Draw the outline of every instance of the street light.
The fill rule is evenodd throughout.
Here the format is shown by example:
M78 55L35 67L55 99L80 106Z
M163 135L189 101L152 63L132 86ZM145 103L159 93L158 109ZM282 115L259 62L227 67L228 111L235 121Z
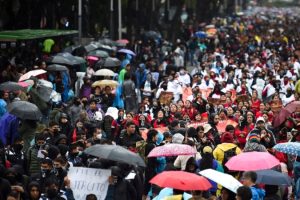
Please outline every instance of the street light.
M79 42L81 45L82 33L82 0L78 0L78 36Z
M121 0L118 0L118 39L122 39L122 7Z

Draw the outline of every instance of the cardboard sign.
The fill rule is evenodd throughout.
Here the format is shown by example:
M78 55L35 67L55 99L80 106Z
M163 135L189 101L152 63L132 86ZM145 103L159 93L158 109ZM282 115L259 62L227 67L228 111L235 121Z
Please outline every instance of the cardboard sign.
M162 91L160 95L159 100L161 105L169 105L171 103L173 96L173 92Z
M111 170L98 169L81 167L71 167L68 173L68 176L71 182L71 189L73 190L74 198L77 200L85 200L87 195L90 194L94 194L96 195L98 200L103 200L105 199L109 184L108 179L110 175L111 177Z

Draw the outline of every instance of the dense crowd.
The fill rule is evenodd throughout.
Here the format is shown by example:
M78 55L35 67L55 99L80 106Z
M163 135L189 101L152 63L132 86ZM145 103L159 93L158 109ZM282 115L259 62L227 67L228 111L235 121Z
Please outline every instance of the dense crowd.
M0 199L18 200L57 199L74 199L68 172L69 167L82 167L112 169L105 200L163 199L210 199L231 200L236 198L244 200L275 199L300 199L300 155L294 156L277 151L272 148L278 143L300 142L300 116L296 107L292 113L282 113L284 107L299 101L300 88L299 19L297 9L272 9L260 8L232 17L212 19L211 24L199 24L195 27L191 25L182 32L182 37L172 44L158 35L141 39L125 45L133 52L121 53L109 51L110 57L119 57L120 63L113 67L105 65L105 58L83 55L89 65L84 73L71 68L67 71L47 71L48 59L54 52L45 52L33 66L23 66L18 56L2 57L3 63L0 79L2 83L9 81L18 82L27 71L42 69L48 72L26 78L25 90L2 90L0 102ZM175 189L171 194L163 196L162 188L148 182L162 171L175 170L196 173L207 169L212 169L233 175L237 179L242 181L243 185L235 193L211 181L211 189L204 191L186 191ZM269 152L281 162L274 170L290 176L294 182L293 186L271 185L256 185L257 174L255 171L240 172L229 170L224 163L242 152ZM91 156L85 153L85 149L97 144L119 145L141 156L146 161L146 167ZM171 143L189 145L198 152L193 155L184 155L164 157L147 157L153 148ZM17 101L27 101L36 105L42 114L39 121L15 116L6 109ZM46 102L43 97L47 90L38 90L49 83L52 89ZM112 69L114 74L96 75L99 69ZM91 200L98 199L93 193L85 198ZM98 84L98 79L106 79L106 83ZM127 178L130 173L136 174L133 178Z

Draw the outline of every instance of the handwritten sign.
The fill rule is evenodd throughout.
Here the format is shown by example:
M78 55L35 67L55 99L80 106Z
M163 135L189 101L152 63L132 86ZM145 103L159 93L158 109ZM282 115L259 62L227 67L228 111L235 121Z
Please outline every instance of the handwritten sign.
M87 195L90 194L94 194L96 195L98 200L103 200L106 198L106 194L108 189L109 182L108 184L108 179L111 174L111 170L98 169L79 167L71 167L68 173L68 177L70 178L71 182L71 189L73 190L74 198L77 200L85 200Z

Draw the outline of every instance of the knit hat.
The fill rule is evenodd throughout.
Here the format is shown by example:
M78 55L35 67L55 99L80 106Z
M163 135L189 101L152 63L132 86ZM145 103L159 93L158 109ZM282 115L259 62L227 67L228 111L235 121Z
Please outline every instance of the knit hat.
M213 150L212 149L210 146L205 146L203 149L203 153L212 153Z
M258 117L256 121L257 124L259 121L263 121L265 124L265 121L263 117Z
M251 133L250 135L249 133L249 140L248 138L249 142L254 142L258 143L260 140L260 136L259 135L255 133Z
M178 133L177 133L173 135L172 139L172 143L182 144L183 140L184 140L184 136L182 134Z
M228 132L224 132L221 137L221 143L233 143L234 139L231 133Z

